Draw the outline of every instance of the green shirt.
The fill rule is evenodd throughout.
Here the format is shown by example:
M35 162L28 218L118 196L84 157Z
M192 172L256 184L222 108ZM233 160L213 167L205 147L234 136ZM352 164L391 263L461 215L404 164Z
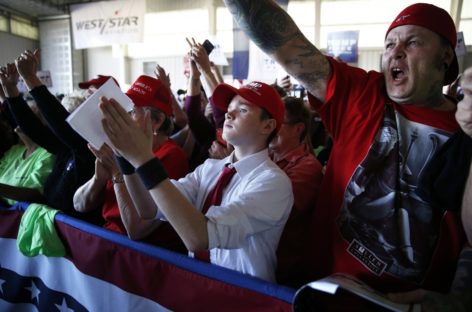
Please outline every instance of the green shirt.
M36 189L42 193L44 184L47 178L51 172L54 164L55 156L51 154L44 149L39 147L27 158L23 160L23 156L26 150L26 146L17 144L11 147L0 160L0 183L21 187ZM16 201L10 199L4 198L8 204L13 205Z

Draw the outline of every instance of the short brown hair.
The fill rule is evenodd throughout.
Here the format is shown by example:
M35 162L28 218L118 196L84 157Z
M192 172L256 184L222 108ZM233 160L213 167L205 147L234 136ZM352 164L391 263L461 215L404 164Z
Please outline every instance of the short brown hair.
M292 124L299 123L299 122L304 124L304 131L300 135L299 141L302 142L310 131L312 124L312 114L305 105L302 99L295 97L287 97L283 99L285 106L285 118L288 123Z

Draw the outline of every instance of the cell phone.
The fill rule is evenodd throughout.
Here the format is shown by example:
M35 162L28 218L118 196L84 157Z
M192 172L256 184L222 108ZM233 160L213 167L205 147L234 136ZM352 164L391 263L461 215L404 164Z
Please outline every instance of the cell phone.
M305 90L302 86L298 84L294 84L290 95L296 97L303 99L304 98Z
M213 51L214 47L214 45L207 39L202 43L204 44L202 44L206 51L208 55Z

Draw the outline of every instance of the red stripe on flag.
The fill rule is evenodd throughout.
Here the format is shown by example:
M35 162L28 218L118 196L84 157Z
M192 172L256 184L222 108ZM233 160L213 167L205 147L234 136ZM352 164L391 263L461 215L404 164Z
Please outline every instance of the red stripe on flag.
M22 211L2 210L0 208L0 218L2 222L1 221L0 232L0 236L3 237L8 238L12 238L16 239L18 235L18 230L21 219L23 213Z
M114 284L128 292L148 298L168 308L178 311L196 311L200 310L211 311L291 311L291 304L276 298L247 289L212 279L180 268L127 247L116 244L110 241L80 230L61 222L55 221L67 250L68 258L84 273Z

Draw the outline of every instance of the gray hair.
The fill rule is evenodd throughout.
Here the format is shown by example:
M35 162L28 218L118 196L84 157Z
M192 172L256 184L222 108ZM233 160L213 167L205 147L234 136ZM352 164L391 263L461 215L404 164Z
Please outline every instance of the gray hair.
M61 103L68 112L71 113L79 106L83 103L88 96L88 94L87 90L75 90L70 93L64 96L62 100L61 99Z

